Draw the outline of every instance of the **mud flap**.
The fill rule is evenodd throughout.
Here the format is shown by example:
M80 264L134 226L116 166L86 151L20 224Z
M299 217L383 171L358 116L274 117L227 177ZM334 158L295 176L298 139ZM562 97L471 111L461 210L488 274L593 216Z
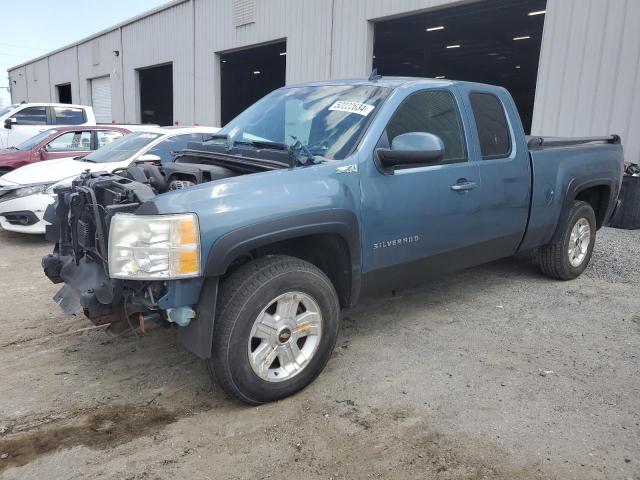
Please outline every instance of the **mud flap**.
M211 357L214 328L214 321L217 301L218 285L218 278L209 278L205 283L200 297L200 301L198 305L196 318L191 321L188 326L178 329L178 339L187 349L202 359L206 359Z

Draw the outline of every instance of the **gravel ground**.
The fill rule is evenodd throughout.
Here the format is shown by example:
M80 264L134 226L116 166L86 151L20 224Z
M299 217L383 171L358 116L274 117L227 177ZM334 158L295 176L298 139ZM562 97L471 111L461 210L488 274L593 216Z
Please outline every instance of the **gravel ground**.
M582 277L570 283L544 279L525 256L471 269L419 288L367 302L343 315L343 326L336 350L324 373L309 388L290 399L251 409L228 399L208 378L205 365L177 344L174 329L154 329L138 342L132 337L113 339L81 317L64 318L50 299L58 288L41 275L40 256L51 250L41 239L0 232L0 302L4 327L0 334L0 478L253 479L273 478L346 479L394 478L403 479L640 479L640 300L638 296L640 231L603 230L599 233L593 263Z

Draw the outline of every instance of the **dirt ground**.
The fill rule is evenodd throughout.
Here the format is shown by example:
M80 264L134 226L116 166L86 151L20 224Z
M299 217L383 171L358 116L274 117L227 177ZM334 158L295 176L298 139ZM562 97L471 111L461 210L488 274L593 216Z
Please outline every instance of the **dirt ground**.
M580 279L566 283L547 280L523 257L472 269L416 289L367 302L343 315L343 326L336 350L324 373L304 392L283 401L253 409L231 400L208 378L205 364L176 344L175 329L155 329L142 338L111 338L80 316L66 319L51 299L58 287L49 283L40 270L40 257L51 249L41 238L0 233L0 478L237 479L581 479L640 479L640 232L601 230L592 266Z

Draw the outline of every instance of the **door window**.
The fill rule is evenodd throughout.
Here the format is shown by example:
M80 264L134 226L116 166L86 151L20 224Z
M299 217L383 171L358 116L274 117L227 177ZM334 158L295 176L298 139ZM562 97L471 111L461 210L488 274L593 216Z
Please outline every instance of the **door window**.
M508 124L501 101L495 95L484 93L471 93L470 100L478 132L482 158L486 159L501 158L509 156L511 152L511 142Z
M55 123L61 125L77 125L85 123L85 117L84 110L80 108L60 107L54 107L55 117Z
M118 138L123 136L123 132L113 131L97 131L97 148L100 148Z
M196 133L192 133L188 134L177 135L163 140L147 152L147 154L154 154L160 157L162 162L173 162L173 157L170 152L186 149L189 142L202 142L203 140L202 134Z
M16 118L18 124L29 125L41 125L47 124L47 118L46 107L42 106L36 106L32 107L28 107L21 110L13 116Z
M51 153L60 152L89 151L91 150L91 131L84 131L82 132L68 132L61 135L47 144L46 147L46 151Z
M400 105L389 122L386 129L389 145L397 135L412 132L420 132L429 133L437 136L443 141L445 148L443 163L453 163L466 161L466 149L462 122L457 104L452 94L448 91L424 90L411 95Z

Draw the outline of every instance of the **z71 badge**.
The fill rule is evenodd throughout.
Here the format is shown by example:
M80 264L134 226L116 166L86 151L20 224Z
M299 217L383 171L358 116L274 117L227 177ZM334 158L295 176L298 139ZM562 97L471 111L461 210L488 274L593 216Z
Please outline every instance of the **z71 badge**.
M414 243L419 241L419 235L404 237L402 238L374 243L373 248L374 250L392 247L398 247Z

